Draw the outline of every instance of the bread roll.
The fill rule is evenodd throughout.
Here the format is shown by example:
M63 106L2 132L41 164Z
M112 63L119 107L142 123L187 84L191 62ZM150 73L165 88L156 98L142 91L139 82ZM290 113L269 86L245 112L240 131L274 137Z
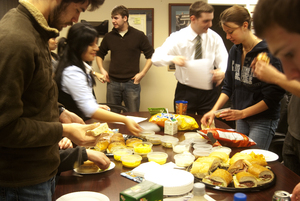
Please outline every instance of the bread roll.
M234 164L237 160L242 159L252 159L252 156L246 153L241 153L239 152L235 154L231 157L229 164L231 165Z
M247 172L248 168L249 165L246 163L244 159L240 159L238 160L228 168L228 172L232 174L233 175L234 175L240 172Z
M77 171L81 173L94 173L98 171L99 169L99 167L93 162L89 160L85 161L82 165L77 168Z
M115 148L119 148L123 147L126 148L126 146L124 142L113 142L109 144L107 150L108 153L112 153Z
M223 169L218 169L215 171L210 175L205 177L202 181L205 183L217 186L226 187L230 184L233 178L231 174L227 171Z
M235 188L249 188L256 187L257 185L257 180L255 176L248 172L240 172L233 176L233 179Z
M224 152L218 152L216 151L211 153L210 152L209 157L216 157L220 159L221 160L221 164L219 164L223 167L228 167L229 165L229 155Z
M106 151L107 147L108 149L109 141L107 140L101 140L96 144L96 148L97 146L100 150L102 152Z
M199 157L192 165L192 167L190 171L192 174L198 178L202 178L201 179L208 175L220 165L221 161L219 158L213 157Z
M112 135L110 139L110 143L117 142L124 142L125 145L125 140L122 134L120 133L116 133Z
M274 178L274 176L273 172L265 167L255 164L254 164L250 166L249 165L248 172L254 175L257 179L259 185L271 182Z
M268 165L264 157L263 159L261 158L252 158L250 159L246 159L249 163L253 164L257 164L263 166L267 166Z
M108 123L103 123L99 125L99 126L92 130L89 130L85 133L88 135L98 136L99 135L103 133L109 132L109 128L107 124Z
M138 142L142 142L142 140L137 138L129 138L131 139L127 139L126 142L126 146L131 147L133 147L133 143L134 144Z

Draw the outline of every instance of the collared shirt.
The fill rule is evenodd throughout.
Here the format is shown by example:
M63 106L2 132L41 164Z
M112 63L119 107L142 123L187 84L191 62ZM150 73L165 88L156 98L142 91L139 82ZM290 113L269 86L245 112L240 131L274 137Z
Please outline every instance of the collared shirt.
M66 68L65 69L62 74L62 79L61 83L62 87L62 91L72 96L73 100L77 103L78 108L83 112L86 117L91 117L99 107L99 106L93 94L92 81L91 83L90 71L93 69L88 64L84 62L86 69L87 74L80 69L79 67L75 66L70 66ZM87 80L87 77L85 76L88 76L89 83Z
M190 24L189 26L171 34L166 40L162 46L156 49L152 57L152 61L154 65L159 66L163 66L172 64L172 61L175 56L184 56L188 60L194 60L197 33L195 33L192 29ZM208 29L208 32L200 35L202 40L202 59L209 59L213 61L213 65L207 67L213 70L214 67L219 68L225 73L227 66L228 54L222 39L217 33L210 29ZM176 69L175 74L177 79L180 83L184 84L184 75L183 68L175 65Z

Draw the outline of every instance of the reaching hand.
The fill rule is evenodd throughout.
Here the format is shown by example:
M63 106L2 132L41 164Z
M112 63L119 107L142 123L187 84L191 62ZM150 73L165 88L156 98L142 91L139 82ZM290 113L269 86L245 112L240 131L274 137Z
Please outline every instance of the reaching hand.
M210 111L208 112L204 115L203 116L200 121L202 125L203 124L205 127L209 127L213 121L215 117L214 111Z
M62 124L63 126L63 136L67 137L78 146L95 146L99 139L100 135L96 137L97 136L94 136L86 135L86 131L89 130L91 130L99 126L99 123L93 124L85 125L73 123L71 124Z
M71 112L66 109L61 113L61 114L59 118L59 121L62 123L74 123L85 124L83 120L84 119L82 119L77 115L75 113Z
M125 123L129 131L135 135L135 136L139 136L139 134L142 130L142 129L134 120L127 118L126 117L126 121Z
M60 149L65 150L63 149L73 148L73 144L72 144L71 140L66 137L63 138L63 140L62 138L58 144Z
M98 151L87 149L86 148L87 155L89 160L94 162L100 169L104 170L108 168L110 164L110 159L103 153Z

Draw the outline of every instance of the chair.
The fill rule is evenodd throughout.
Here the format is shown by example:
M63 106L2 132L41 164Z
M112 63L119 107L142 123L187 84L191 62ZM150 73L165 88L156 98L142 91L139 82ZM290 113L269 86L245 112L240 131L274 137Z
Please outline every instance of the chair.
M283 161L282 155L282 151L286 133L287 133L288 128L287 117L287 111L288 105L291 95L288 91L284 96L281 102L280 119L276 131L269 148L269 151L271 151L277 154L279 157L278 161L281 162Z
M129 111L128 110L127 107L114 104L108 103L97 103L103 105L108 105L106 106L110 107L112 112L120 113L124 113Z

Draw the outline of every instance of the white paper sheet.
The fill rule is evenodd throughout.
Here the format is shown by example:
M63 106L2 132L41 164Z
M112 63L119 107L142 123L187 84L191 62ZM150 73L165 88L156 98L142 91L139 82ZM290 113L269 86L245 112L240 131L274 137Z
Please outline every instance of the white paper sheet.
M208 59L200 59L198 60L194 60L186 61L186 63L185 67L180 67L180 73L175 72L177 79L183 81L182 85L183 84L196 88L206 90L211 90L213 86L212 83L212 75L211 71L213 70L213 61ZM181 80L180 78L182 75Z
M143 121L147 120L147 118L132 116L125 116L128 118L132 119L137 123L139 123ZM125 123L119 122L114 122L113 123L119 124L123 124Z

